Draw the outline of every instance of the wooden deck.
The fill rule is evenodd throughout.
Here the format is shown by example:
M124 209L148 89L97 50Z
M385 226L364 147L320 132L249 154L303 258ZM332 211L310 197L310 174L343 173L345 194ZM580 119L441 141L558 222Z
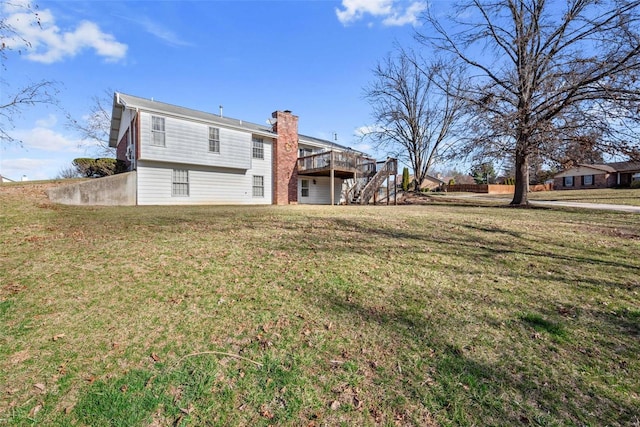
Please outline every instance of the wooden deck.
M328 151L328 152L316 154L309 156L298 158L298 175L317 176L331 176L332 171L336 178L346 179L371 175L375 173L376 169L376 160L352 153L344 152Z

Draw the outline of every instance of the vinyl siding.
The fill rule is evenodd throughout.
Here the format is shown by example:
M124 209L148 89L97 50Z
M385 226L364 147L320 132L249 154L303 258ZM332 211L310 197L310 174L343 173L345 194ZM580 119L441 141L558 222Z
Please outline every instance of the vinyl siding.
M221 204L271 204L272 200L271 171L271 144L265 144L265 160L254 160L253 168L245 171L237 169L199 166L176 163L167 163L143 161L138 161L138 205ZM173 169L189 170L189 196L172 196ZM264 176L264 197L253 197L253 175Z
M331 203L330 184L330 177L304 177L300 176L298 179L298 204L324 204L328 205ZM340 201L341 192L343 180L335 177L334 182L334 201L337 205ZM309 180L309 197L301 197L301 191L302 186L301 182L304 178ZM316 184L312 184L315 178Z
M252 138L252 133L223 128L205 123L145 112L140 112L140 160L180 163L233 169L248 170L252 168L251 142ZM165 121L165 147L152 145L151 116L164 117ZM209 126L220 128L220 153L209 152ZM269 142L269 138L264 138L265 144Z

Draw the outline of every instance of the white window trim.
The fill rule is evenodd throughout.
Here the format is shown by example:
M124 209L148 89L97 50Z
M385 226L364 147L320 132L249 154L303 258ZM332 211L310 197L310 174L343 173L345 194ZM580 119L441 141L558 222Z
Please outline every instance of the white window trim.
M264 139L262 138L253 137L252 140L252 158L255 159L263 159L265 158L264 153ZM256 144L260 144L257 147Z
M184 169L172 169L172 188L171 192L173 197L190 197L189 171ZM182 192L176 192L176 185L182 186L186 186L186 194L182 194ZM184 181L176 180L176 175L183 172L184 172L186 178Z
M209 152L219 154L220 152L220 128L209 126L208 129ZM212 138L212 130L215 130L217 134L217 138ZM213 150L212 147L217 148L216 150ZM215 134L214 137L216 136Z
M257 175L253 175L252 178L252 197L260 198L264 198L265 189L265 185L264 176ZM260 178L261 180L261 185L256 185L256 178Z
M306 179L302 179L301 182L301 197L308 198L310 195L310 180ZM304 193L305 189L306 191L306 196ZM304 185L306 182L306 188L305 185Z
M151 121L151 145L161 147L166 147L166 121L165 117L157 116L152 116ZM154 123L155 119L160 119L162 122L162 129L154 129ZM162 135L162 144L156 143L156 135Z

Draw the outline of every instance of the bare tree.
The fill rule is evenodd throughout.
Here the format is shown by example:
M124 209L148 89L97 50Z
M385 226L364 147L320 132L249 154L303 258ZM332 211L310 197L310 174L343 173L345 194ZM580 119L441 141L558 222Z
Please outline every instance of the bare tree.
M58 106L57 96L59 92L57 82L46 79L32 83L20 88L14 88L1 76L5 74L0 72L0 93L7 95L0 97L0 143L21 143L11 135L11 130L15 127L14 122L15 117L19 116L25 108L41 105L49 105ZM30 47L30 42L23 37L9 22L7 15L3 13L0 17L0 57L3 71L6 71L9 52L15 51L19 53ZM37 12L37 6L6 0L0 0L0 11L5 11L7 7L17 8L31 16L34 25L40 27L40 19Z
M425 17L435 31L431 34L417 34L417 40L451 56L469 67L472 83L460 97L473 109L473 117L469 122L470 144L465 145L468 151L478 150L489 156L509 154L514 157L516 185L512 205L528 205L529 162L532 156L547 156L557 151L560 144L570 144L577 137L593 134L601 135L597 148L604 152L633 153L638 140L640 85L640 0L462 0L453 10L453 15L445 21L428 13Z
M56 178L57 179L71 179L80 177L77 168L72 165L68 166L65 166L60 169Z
M114 90L106 89L99 95L95 95L91 98L92 102L87 115L78 120L67 113L67 127L78 133L86 148L94 148L98 155L103 156L115 157L115 148L109 147L109 140L111 124L111 109Z
M373 118L375 123L364 136L371 139L380 147L390 150L394 156L409 163L414 176L414 190L420 191L421 185L431 168L445 153L458 120L461 114L461 103L459 99L446 94L457 90L460 83L456 70L441 63L426 65L414 54L400 49L395 57L390 55L374 69L374 82L365 89L365 95L373 110Z

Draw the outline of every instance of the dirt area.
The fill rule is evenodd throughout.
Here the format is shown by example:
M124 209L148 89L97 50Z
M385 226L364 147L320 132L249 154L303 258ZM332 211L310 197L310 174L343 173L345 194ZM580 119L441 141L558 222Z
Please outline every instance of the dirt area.
M45 181L41 182L37 182L5 183L0 185L0 195L4 197L9 197L14 198L19 197L31 199L38 203L48 203L49 201L46 191L49 188L65 184L69 182L57 181Z

